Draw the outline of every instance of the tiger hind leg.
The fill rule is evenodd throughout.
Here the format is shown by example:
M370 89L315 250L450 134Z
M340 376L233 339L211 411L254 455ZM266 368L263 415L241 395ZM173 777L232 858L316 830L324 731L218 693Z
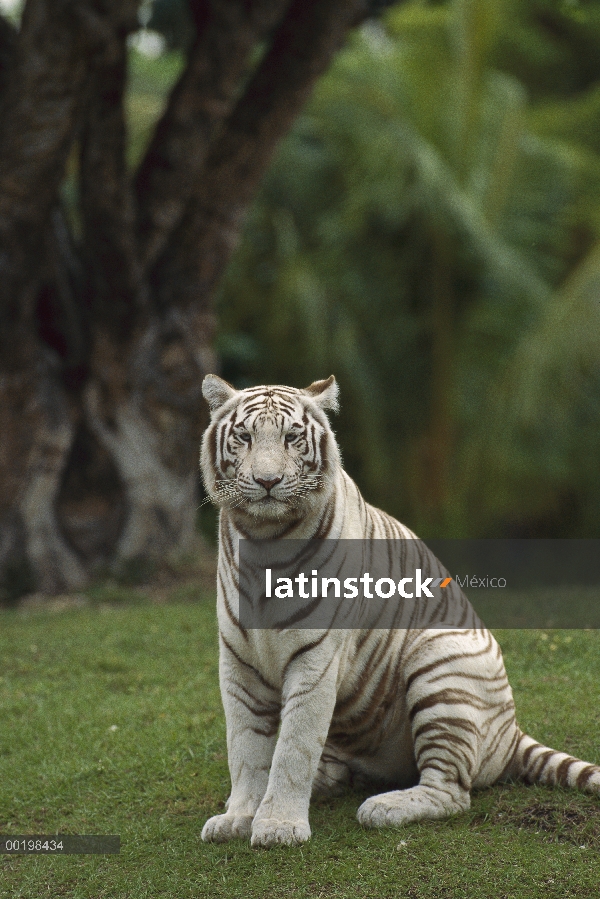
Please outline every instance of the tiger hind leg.
M384 793L369 798L358 809L357 816L359 823L366 827L398 826L426 819L441 819L466 810L470 807L470 791L456 781L446 779L436 768L423 768L418 786Z
M398 826L421 820L445 818L467 810L470 806L470 793L477 754L477 729L468 722L464 723L460 735L451 731L448 720L440 718L423 723L414 722L414 743L415 759L419 773L419 782L417 786L383 793L370 797L359 808L357 816L360 823L367 827Z
M326 743L323 750L316 775L313 782L312 791L312 798L323 798L338 795L352 782L352 772L348 763L336 750L330 743Z

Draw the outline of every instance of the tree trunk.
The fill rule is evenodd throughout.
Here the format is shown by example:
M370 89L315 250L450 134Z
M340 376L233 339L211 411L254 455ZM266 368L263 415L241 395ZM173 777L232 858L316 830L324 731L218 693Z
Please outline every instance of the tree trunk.
M3 437L0 461L0 565L3 571L3 590L7 598L32 587L51 592L82 585L86 579L83 566L57 526L55 508L74 431L76 414L68 402L51 354L42 346L13 331L11 352L4 341L2 356L3 369L0 384L0 426Z
M0 601L33 589L55 592L82 587L99 568L145 564L191 547L196 521L198 450L207 415L200 393L203 375L214 370L212 297L236 242L245 213L273 153L351 25L366 12L361 0L189 0L197 31L184 73L173 91L137 174L127 171L124 99L127 70L127 35L136 28L138 0L27 0L18 34L0 17L0 422ZM75 238L59 203L68 158L77 159L78 232Z
M170 309L164 316L153 315L127 348L113 342L108 335L98 338L93 356L92 371L85 388L84 411L86 424L114 465L122 491L127 514L112 550L113 560L122 565L189 549L192 543L198 504L197 481L198 451L202 432L207 423L201 392L202 377L215 365L210 343L214 327L211 319Z
M0 464L0 564L2 568L2 591L7 598L31 586L53 591L82 583L84 570L54 522L54 506L73 430L74 415L59 379L55 355L38 339L36 313L37 299L44 274L46 235L62 178L85 84L85 67L76 45L81 34L68 23L64 5L53 13L43 2L29 2L24 12L21 31L15 38L5 26L0 31L3 47L0 148L0 401L3 437Z

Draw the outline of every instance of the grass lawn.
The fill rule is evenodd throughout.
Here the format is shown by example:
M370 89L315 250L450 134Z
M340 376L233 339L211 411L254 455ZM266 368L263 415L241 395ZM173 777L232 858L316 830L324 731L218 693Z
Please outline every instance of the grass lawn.
M400 897L404 899L472 897L503 899L510 897L597 897L600 893L600 800L572 792L520 786L501 786L475 795L470 812L450 820L379 832L362 830L353 816L363 796L353 794L312 807L313 839L301 848L254 852L245 841L219 846L202 844L199 833L206 818L220 810L228 792L224 725L217 682L217 639L213 602L111 603L104 601L65 611L0 612L0 832L7 834L45 833L120 834L120 856L1 856L0 897L136 897L174 897ZM593 631L499 631L522 726L538 740L600 763L600 633Z

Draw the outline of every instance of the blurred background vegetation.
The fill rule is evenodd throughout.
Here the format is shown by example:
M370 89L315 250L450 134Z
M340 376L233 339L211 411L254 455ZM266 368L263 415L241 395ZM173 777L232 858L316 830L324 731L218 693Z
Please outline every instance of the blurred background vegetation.
M263 382L303 385L334 372L341 385L342 412L335 425L347 467L368 499L405 521L423 536L599 536L600 508L600 3L558 0L455 0L439 3L414 1L394 6L353 34L278 154L248 222L244 238L221 291L219 348L224 376L239 386Z
M390 6L353 33L278 153L247 222L243 238L221 288L218 302L220 373L238 387L259 383L285 383L300 387L334 372L341 385L342 412L334 423L347 468L369 500L405 521L423 537L534 536L595 537L600 528L600 5L594 0L414 0ZM143 29L133 39L129 102L131 163L140 156L180 69L191 32L184 0L157 0L142 7Z

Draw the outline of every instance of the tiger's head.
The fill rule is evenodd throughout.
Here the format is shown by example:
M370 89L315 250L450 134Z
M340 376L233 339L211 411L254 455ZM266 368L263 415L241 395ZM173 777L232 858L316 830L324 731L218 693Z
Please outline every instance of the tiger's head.
M210 407L211 421L204 435L201 453L201 466L206 490L214 503L254 522L283 522L300 519L323 504L331 491L336 468L341 464L338 447L324 410L338 411L338 387L333 375L302 390L284 386L260 386L239 391L213 374L205 376L202 392Z

